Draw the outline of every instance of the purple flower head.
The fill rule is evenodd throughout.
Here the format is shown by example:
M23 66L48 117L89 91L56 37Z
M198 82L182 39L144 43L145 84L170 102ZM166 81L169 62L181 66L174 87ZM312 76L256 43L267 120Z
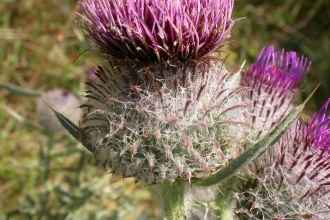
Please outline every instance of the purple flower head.
M297 84L307 73L310 67L311 63L304 56L298 57L295 51L290 51L285 53L284 48L280 51L274 52L274 46L270 46L262 49L259 55L257 62L252 64L249 69L244 76L245 80L253 82L255 85L260 83L268 85L269 87L273 87L277 88L281 90L290 90L294 89Z
M314 114L310 123L308 127L308 131L310 140L310 143L315 147L319 148L323 148L323 146L330 155L330 115L326 115L326 113L328 106L330 102L330 98L328 100L320 110L320 111Z
M222 46L224 39L228 37L234 22L231 17L233 6L233 0L164 0L160 1L156 0L82 0L80 3L84 15L80 15L89 23L90 27L83 28L88 32L90 38L96 45L98 49L112 57L123 60L124 59L132 61L155 62L168 61L174 59L180 60L197 59L215 51Z
M274 51L274 46L270 46L262 49L258 58L242 76L241 86L249 87L252 90L246 96L246 100L252 107L248 117L252 126L252 139L258 139L266 134L274 128L290 111L293 108L292 101L297 91L297 84L307 73L311 64L304 56L298 57L295 52L291 51L285 53L283 49L277 52Z

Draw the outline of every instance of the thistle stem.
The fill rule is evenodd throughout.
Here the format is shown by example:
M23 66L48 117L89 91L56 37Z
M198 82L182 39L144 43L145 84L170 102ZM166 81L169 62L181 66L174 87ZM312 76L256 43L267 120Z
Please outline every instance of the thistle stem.
M171 220L182 220L187 219L190 213L190 209L192 201L191 188L188 183L176 182L171 183L170 181L166 180L161 183L157 184L157 189L159 197L159 205L162 212L162 219Z

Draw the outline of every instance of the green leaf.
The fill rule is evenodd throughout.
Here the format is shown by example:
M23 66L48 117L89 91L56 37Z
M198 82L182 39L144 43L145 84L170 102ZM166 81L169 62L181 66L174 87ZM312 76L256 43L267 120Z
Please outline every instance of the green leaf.
M6 89L10 92L14 94L25 96L34 97L40 96L41 94L41 92L33 90L25 89L21 87L8 83L1 83L0 81L0 88Z
M226 180L235 174L239 170L250 163L255 159L259 157L265 153L269 149L282 137L294 122L302 111L306 103L314 93L318 87L317 86L310 96L300 105L295 108L276 126L274 130L267 135L267 136L257 143L250 149L245 152L233 160L226 166L207 178L193 182L194 185L203 186L209 186L220 183Z

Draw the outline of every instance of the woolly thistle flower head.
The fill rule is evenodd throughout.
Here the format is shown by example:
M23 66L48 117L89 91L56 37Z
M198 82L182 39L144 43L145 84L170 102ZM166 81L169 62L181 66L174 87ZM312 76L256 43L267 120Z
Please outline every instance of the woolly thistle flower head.
M330 136L330 116L325 115L330 99L329 99L318 113L315 113L310 123L306 125L299 121L295 124L269 152L256 162L249 167L257 174L249 182L242 185L241 193L236 193L239 216L244 216L250 219L303 219L307 218L318 219L330 219L330 156L329 152L330 144L329 140Z
M134 64L164 62L175 60L194 60L216 51L223 43L224 39L228 37L235 21L231 18L233 6L233 0L132 0L82 0L80 3L84 15L80 15L89 23L90 27L84 27L90 38L95 44L98 49L106 54L111 58L115 58L134 62Z
M179 178L189 180L194 177L205 177L227 164L229 160L235 158L241 151L241 144L244 138L243 128L246 124L243 117L245 106L241 101L241 93L245 89L237 85L237 74L226 71L222 62L215 59L204 59L219 48L229 33L234 22L231 18L233 0L176 0L172 1L142 0L138 1L120 0L82 0L80 4L84 12L83 16L90 25L87 29L90 37L101 51L110 56L110 68L100 67L96 74L99 79L89 83L91 90L87 91L89 103L81 106L87 108L88 112L83 121L84 125L82 137L93 146L94 155L104 166L108 166L114 173L120 173L125 177L134 177L136 181L143 180L148 184L162 180L174 181Z
M128 69L116 67L108 69L100 67L96 74L98 78L94 83L87 83L92 87L87 96L91 102L82 106L87 108L89 113L85 116L82 138L92 145L95 156L104 166L108 166L115 173L120 173L125 177L134 177L136 181L144 180L147 184L167 179L174 182L177 178L189 180L194 177L205 177L216 171L238 155L242 149L241 143L244 139L243 130L245 123L243 116L246 107L241 101L241 92L245 89L238 86L236 82L237 74L227 72L220 61L213 61L211 66L202 63L196 67L186 69L187 78L185 86L180 85L177 79L162 84L156 91L147 89L146 85L134 86L128 78L133 74ZM164 74L169 74L168 70L164 69Z
M293 108L292 101L297 91L297 85L307 73L311 64L304 56L299 57L294 51L285 52L283 48L281 51L275 51L273 45L262 49L256 62L250 65L249 69L242 74L242 78L241 85L251 88L250 93L245 97L245 101L251 104L252 108L248 116L251 124L252 124L252 131L256 133L256 135L251 135L257 139L275 127Z

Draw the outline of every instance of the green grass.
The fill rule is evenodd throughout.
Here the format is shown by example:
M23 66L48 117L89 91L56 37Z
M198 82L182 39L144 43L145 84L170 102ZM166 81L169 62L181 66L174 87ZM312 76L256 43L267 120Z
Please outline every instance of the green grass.
M95 165L93 157L73 138L65 134L53 136L36 129L35 98L16 95L0 88L1 99L0 104L0 219L65 219L98 219L102 218L115 219L124 219L149 218L154 215L155 206L149 193L139 184L135 185L129 180L124 181L120 178L106 173L103 169ZM90 47L90 43L74 20L82 21L74 12L79 10L77 1L35 0L16 1L12 0L5 0L0 3L1 14L0 19L0 82L11 83L27 89L42 91L58 87L66 89L78 95L86 89L83 82L88 80L87 71L97 63L102 62L102 56L94 51L86 51L74 62L78 55ZM279 50L283 47L305 55L313 62L310 72L302 88L302 99L308 96L318 83L323 83L309 103L306 112L315 112L330 96L330 67L329 63L330 51L330 27L328 19L330 8L330 2L325 0L307 1L260 1L252 0L239 2L234 11L235 18L246 17L235 24L230 40L234 42L224 49L231 52L227 65L230 70L239 67L244 60L249 64L255 60L262 47L274 44ZM19 117L14 117L11 113L17 113Z

